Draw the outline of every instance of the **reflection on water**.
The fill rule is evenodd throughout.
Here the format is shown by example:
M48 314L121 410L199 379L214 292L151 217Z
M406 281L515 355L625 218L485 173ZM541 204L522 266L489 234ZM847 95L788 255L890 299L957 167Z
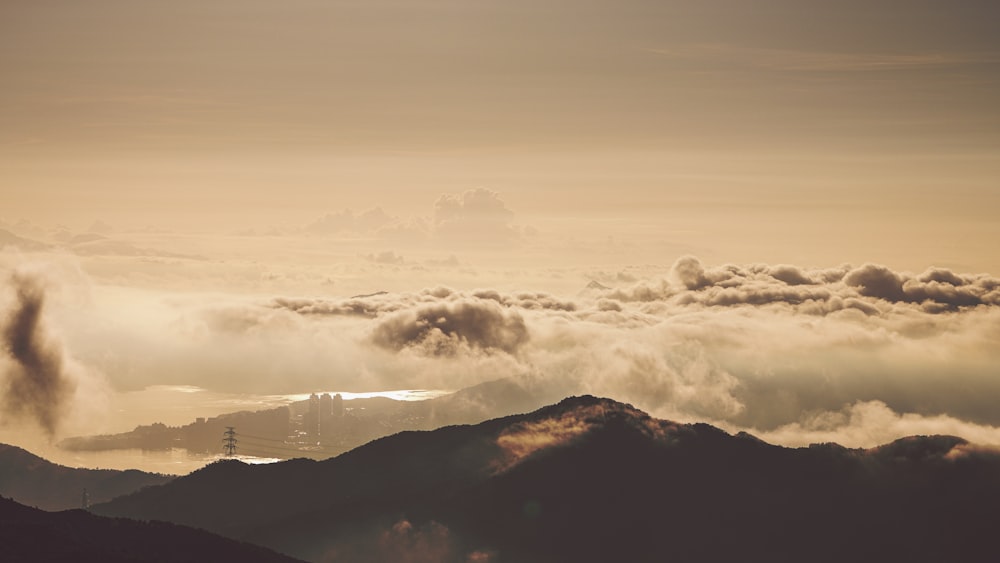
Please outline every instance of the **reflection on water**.
M245 394L214 391L187 385L155 385L141 390L119 393L112 397L110 417L101 429L84 429L74 434L114 433L130 431L137 426L160 422L170 426L179 426L189 424L199 417L212 417L227 413L247 410L251 411L269 409L308 399L310 393L278 395ZM411 389L368 392L358 392L317 390L317 394L341 394L345 401L362 398L384 397L402 401L420 401L446 395L450 391Z
M33 448L32 452L60 465L82 468L117 469L137 469L148 472L177 475L183 475L201 468L211 463L226 458L222 453L216 454L192 453L184 449L176 448L168 450L143 450L137 449L98 451L68 451L53 447L40 450ZM277 458L268 458L238 455L233 457L245 463L256 464L282 461Z
M213 455L191 453L184 449L175 448L168 450L143 450L137 449L98 451L65 452L66 459L59 463L74 467L117 469L139 469L149 472L180 475L189 473L223 457L221 453Z
M112 397L104 418L81 426L65 428L58 438L81 435L127 432L139 425L147 425L158 422L171 426L182 426L194 422L197 417L212 417L231 412L264 410L307 399L310 394L262 395L229 393L207 390L196 386L158 385L135 391L117 393ZM147 450L69 451L58 448L47 438L26 429L0 426L0 442L19 446L54 463L70 467L112 469L132 469L165 474L183 475L223 458L222 448L215 454L193 453L183 449ZM317 391L317 393L341 394L345 401L364 398L383 397L404 401L418 401L445 395L448 391L428 390L390 390L373 392ZM281 460L267 457L235 456L246 463L269 463Z
M415 389L409 390L393 390L387 391L365 392L325 391L320 391L316 392L317 396L326 393L333 395L339 394L347 401L356 399L382 397L402 401L418 401L436 398L450 393L450 391ZM275 396L270 397L279 397L289 402L301 401L309 399L310 393L304 394L295 394Z

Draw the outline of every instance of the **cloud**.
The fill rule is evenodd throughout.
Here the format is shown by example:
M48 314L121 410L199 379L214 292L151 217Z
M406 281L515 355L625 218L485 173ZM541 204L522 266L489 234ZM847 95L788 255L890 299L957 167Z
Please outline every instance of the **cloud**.
M461 291L440 287L409 294L385 294L359 299L274 303L305 315L357 318L369 327L370 341L385 351L408 353L385 358L384 369L393 366L416 381L453 382L450 388L479 381L467 379L473 373L484 379L517 375L545 397L582 393L614 397L661 416L683 420L705 420L768 432L814 412L835 411L858 401L883 401L890 409L922 415L946 414L978 424L1000 424L1000 417L990 405L1000 398L1000 384L989 374L1000 353L991 343L1000 338L1000 309L991 303L998 281L985 275L961 274L938 268L916 275L871 265L813 269L789 265L750 264L706 267L694 257L682 257L663 278L649 278L622 289L593 289L570 299L533 292L508 292L492 289ZM476 315L456 316L457 308L475 304ZM501 361L499 355L482 356L484 349L513 352ZM511 332L504 312L517 315L517 331ZM959 301L953 295L975 295L977 300ZM477 310L491 304L490 315Z
M504 466L498 469L504 470L536 452L548 448L567 444L589 432L597 423L593 416L586 416L587 413L572 411L568 411L557 416L544 418L540 420L520 422L505 429L497 439L497 443L505 453ZM592 415L600 413L589 413Z
M779 442L817 432L810 419L818 413L838 413L852 405L879 402L892 412L930 419L942 416L987 430L1000 426L1000 381L995 376L1000 359L1000 310L996 299L1000 281L990 276L934 267L916 274L873 264L812 268L795 265L743 264L706 265L694 257L682 257L671 266L628 270L637 280L615 289L597 286L570 296L497 287L462 289L432 285L418 291L366 291L353 297L294 295L171 293L99 285L92 306L55 308L48 316L79 362L96 373L106 373L120 390L155 384L197 385L221 392L294 393L318 389L368 390L425 388L454 390L499 378L513 378L541 403L569 395L587 393L626 401L656 416L683 422L707 421L735 430L774 434ZM846 442L862 439L848 424L830 431ZM575 288L587 286L592 270L579 270ZM383 273L398 267L365 265ZM510 406L524 410L524 400ZM909 427L895 424L893 433Z
M322 300L287 298L276 298L271 302L274 307L287 309L303 315L332 315L372 317L393 307L384 305L380 302L369 297L358 297L346 300L331 302Z
M656 419L630 405L607 399L585 396L563 398L558 404L545 407L538 415L505 427L495 441L504 454L495 462L494 469L499 472L506 471L526 458L546 449L571 445L591 432L608 425L627 426L633 430L664 443L670 443L679 428L676 424Z
M112 256L135 257L155 257L200 260L205 259L198 256L174 253L138 246L128 241L109 238L103 235L93 232L87 234L75 235L67 242L66 247L73 253L84 256Z
M272 307L290 310L303 315L362 316L371 318L424 304L451 302L463 299L477 301L492 301L504 307L531 310L575 311L578 306L574 301L560 298L544 292L527 292L507 293L492 289L483 289L461 292L447 287L440 286L432 288L428 288L416 293L396 293L380 292L343 299L292 298L275 298L271 303Z
M22 237L4 229L0 229L0 250L10 246L25 252L41 251L48 250L49 246L44 243Z
M888 310L890 304L915 304L926 313L940 313L984 305L1000 305L1000 280L987 275L960 275L943 268L932 268L919 275L897 272L883 265L867 264L854 268L845 265L839 268L808 270L789 265L758 264L746 266L729 264L714 268L705 268L695 256L683 256L675 262L667 279L644 280L630 287L606 292L604 296L622 301L665 302L681 305L698 305L717 307L779 305L792 306L799 312L824 315L851 309L870 315L878 315Z
M942 435L959 436L976 444L1000 447L1000 427L967 422L948 415L922 415L914 413L898 413L881 401L858 401L838 410L809 413L800 421L779 427L773 430L758 433L759 437L767 441L793 446L804 446L814 443L834 442L851 447L873 447L890 442L903 436L928 435Z
M498 193L485 188L476 188L457 195L446 194L439 197L434 206L434 217L435 236L457 243L505 243L517 238L518 234L512 225L514 214L500 198Z
M303 230L306 234L325 235L346 235L373 234L379 230L399 223L399 218L388 215L381 207L377 207L358 213L350 209L341 210L335 213L329 213L306 226Z
M471 293L475 298L491 300L505 306L533 310L540 309L558 311L575 311L577 307L576 303L571 300L561 299L543 292L519 292L512 294L503 294L496 290L476 290Z
M849 272L844 279L846 285L856 289L859 294L895 303L913 303L922 304L924 311L935 313L982 305L1000 305L1000 280L986 275L960 275L943 268L932 268L918 276L896 273L882 265L866 264Z
M856 288L861 295L882 299L895 302L903 301L905 297L902 288L903 281L902 277L885 266L867 264L848 273L844 280L848 286Z
M95 233L102 235L108 235L114 232L115 229L110 225L104 221L100 219L98 219L89 227L88 232Z
M704 268L699 260L692 256L685 256L680 258L675 262L671 272L672 276L685 288L691 290L698 290L714 283L707 276Z
M515 215L498 193L486 188L477 188L458 193L442 193L431 205L428 214L403 217L388 214L380 206L362 212L346 209L327 214L301 228L301 234L354 240L377 244L388 243L410 255L412 251L435 249L455 250L498 251L507 250L512 244L529 239L538 234L538 230L530 226L514 223ZM368 255L369 260L378 263L387 263L381 259L392 259L385 251Z
M791 286L816 284L816 281L801 269L791 265L777 265L769 269L768 274L775 279Z
M366 259L376 264L389 265L402 265L406 262L403 257L398 255L393 251L382 251L382 252L370 254L366 256Z
M14 302L0 328L2 335L3 350L11 362L3 374L2 401L4 414L17 419L29 419L37 423L50 438L56 435L75 390L75 381L66 372L64 353L61 344L47 334L43 321L45 291L43 283L39 277L25 272L16 272L8 279L15 294Z
M454 356L463 348L486 351L501 351L514 354L530 337L522 316L514 311L506 310L492 300L475 299L456 302L427 305L393 314L380 321L372 333L372 342L387 349L400 350L407 348L418 348L427 354L435 356Z

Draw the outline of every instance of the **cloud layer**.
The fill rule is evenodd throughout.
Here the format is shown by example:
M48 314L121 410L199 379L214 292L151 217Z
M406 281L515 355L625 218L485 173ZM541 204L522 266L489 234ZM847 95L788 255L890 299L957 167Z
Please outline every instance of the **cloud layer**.
M687 420L708 420L735 429L751 429L794 442L791 434L820 436L809 421L832 420L829 434L865 446L886 435L857 430L858 419L835 414L862 405L880 405L904 422L892 428L935 428L910 422L940 417L989 429L1000 422L991 404L1000 398L1000 384L993 368L1000 355L993 343L1000 340L1000 281L988 275L958 273L937 267L915 275L872 264L815 269L784 265L726 265L708 269L692 256L679 258L666 276L642 279L618 289L594 284L571 300L547 294L484 289L464 292L443 288L346 300L276 300L271 306L300 314L365 318L358 342L405 353L407 368L398 357L388 362L420 379L422 370L474 369L484 377L518 375L546 396L586 392L623 399L657 415Z
M932 268L916 275L873 264L819 268L763 264L707 266L687 255L657 275L653 269L639 269L580 278L575 296L491 287L467 290L438 286L411 292L375 292L351 297L313 296L273 297L170 293L95 286L91 303L55 303L50 320L58 328L74 358L93 372L105 374L118 389L140 389L149 385L195 385L225 392L272 394L321 390L458 389L498 378L512 378L536 396L539 405L572 394L589 393L626 401L656 416L685 422L706 420L732 430L748 430L787 444L833 439L857 446L875 445L906 429L954 428L970 438L1000 445L1000 416L994 407L999 398L1000 282L992 276Z
M304 234L355 238L365 237L411 245L418 242L429 242L450 247L468 248L497 247L514 243L521 235L522 228L514 225L515 214L497 192L481 187L457 193L441 194L434 203L432 215L406 218L389 215L380 206L359 212L348 209L326 214L302 228Z

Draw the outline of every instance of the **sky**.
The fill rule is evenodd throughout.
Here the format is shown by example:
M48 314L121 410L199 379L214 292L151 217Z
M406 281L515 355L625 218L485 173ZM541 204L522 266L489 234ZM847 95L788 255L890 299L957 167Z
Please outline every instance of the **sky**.
M1000 201L1000 8L995 2L738 0L324 1L291 0L0 2L0 258L5 355L0 361L5 386L0 421L7 429L37 428L42 441L83 430L118 430L142 417L107 408L127 393L157 386L195 386L219 393L296 394L315 390L456 389L498 377L516 377L542 394L596 393L631 402L657 416L706 421L792 445L831 440L867 446L908 433L952 433L1000 445L1000 421L991 407L1000 397L999 351Z

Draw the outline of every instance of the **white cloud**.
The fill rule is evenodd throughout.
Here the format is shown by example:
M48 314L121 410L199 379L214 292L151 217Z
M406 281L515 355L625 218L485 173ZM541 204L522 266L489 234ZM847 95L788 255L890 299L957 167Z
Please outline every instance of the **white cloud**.
M70 287L91 283L77 271L56 269L65 287L52 293L49 323L60 332L67 351L88 371L105 374L118 390L157 384L190 384L226 392L291 393L331 388L358 391L392 388L456 389L502 377L515 377L545 402L571 394L591 393L629 402L654 415L681 421L708 421L785 440L816 435L815 413L840 413L853 405L877 402L892 412L930 419L941 416L987 431L1000 423L995 407L1000 395L995 367L1000 361L1000 308L996 303L997 279L937 269L914 275L872 265L818 269L760 264L706 267L694 258L683 258L664 276L645 277L620 289L594 289L569 297L543 292L487 288L468 290L437 286L414 292L375 291L347 298L307 295L280 297L135 289L98 284L76 296ZM859 432L847 423L830 431L861 444ZM397 265L368 264L384 275ZM586 285L587 277L580 271L577 288Z

